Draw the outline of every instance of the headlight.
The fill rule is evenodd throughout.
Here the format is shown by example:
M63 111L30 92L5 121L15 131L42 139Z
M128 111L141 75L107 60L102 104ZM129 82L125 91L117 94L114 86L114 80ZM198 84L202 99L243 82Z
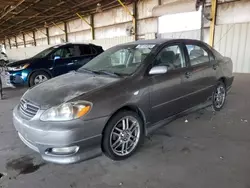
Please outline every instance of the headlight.
M30 64L27 64L23 65L15 67L8 67L8 70L11 71L17 71L22 70L27 68Z
M87 114L91 109L91 104L87 102L83 101L78 101L80 102L65 103L59 106L50 108L43 113L40 118L41 121L68 121L79 118Z

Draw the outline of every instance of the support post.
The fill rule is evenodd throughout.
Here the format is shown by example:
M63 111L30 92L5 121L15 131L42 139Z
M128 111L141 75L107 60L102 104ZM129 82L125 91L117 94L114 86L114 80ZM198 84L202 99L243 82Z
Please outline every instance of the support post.
M15 38L15 42L16 48L18 48L17 39L16 35L14 38Z
M3 45L4 43L4 47L6 50L6 42L4 37Z
M137 25L136 21L135 12L137 12L137 5L135 1L134 6L134 11L132 14L131 12L125 4L124 6L124 4L121 0L117 0L124 9L132 18L133 25L135 33L134 32L135 36L135 40L137 40L137 36L135 35L137 35L136 31L137 29Z
M137 22L137 18L138 12L137 3L136 0L133 4L133 16L134 20L133 24L134 32L135 41L139 39L138 38L137 33L138 33L137 30L138 32Z
M36 41L35 35L35 31L32 31L34 43L34 46L37 46Z
M68 23L64 22L64 27L65 37L65 41L68 42L69 41L68 38L68 33L67 24Z
M9 46L10 50L11 48L11 43L10 38L8 38Z
M95 35L94 22L94 15L92 14L91 13L90 18L91 32L92 40L95 40Z
M25 34L23 32L23 37L24 47L26 47L26 43Z
M202 7L201 14L201 25L200 36L200 40L203 41L204 39L204 13L205 3L203 0L202 5L201 9Z
M210 29L209 42L210 46L212 46L213 48L214 43L214 39L215 27L216 21L217 5L217 0L212 0L211 3L211 18Z
M47 40L48 45L50 45L50 39L49 34L49 30L50 29L46 28L46 32Z
M92 40L96 39L95 38L94 26L94 22L93 15L90 16L90 23L85 19L87 18L85 18L78 13L75 14L83 21L90 26L91 30Z

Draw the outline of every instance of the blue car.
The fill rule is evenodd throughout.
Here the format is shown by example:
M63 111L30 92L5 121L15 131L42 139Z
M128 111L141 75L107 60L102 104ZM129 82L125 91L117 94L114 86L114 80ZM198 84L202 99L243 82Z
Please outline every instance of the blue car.
M25 60L18 61L8 64L7 73L7 83L11 85L16 86L24 85L33 86L41 83L49 79L69 72L78 69L87 63L92 59L98 55L103 52L103 48L101 46L97 46L92 44L76 44L68 43L54 46L44 50L33 57Z

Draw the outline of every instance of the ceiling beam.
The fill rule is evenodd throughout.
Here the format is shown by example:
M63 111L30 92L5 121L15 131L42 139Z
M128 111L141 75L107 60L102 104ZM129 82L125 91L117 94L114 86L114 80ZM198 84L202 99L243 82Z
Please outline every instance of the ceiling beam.
M63 11L55 12L55 8L56 10L62 7L60 6L53 6L53 8L50 7L49 10L43 11L38 14L29 17L25 20L18 22L14 25L10 25L9 27L1 28L4 29L0 31L0 37L12 35L22 32L26 32L33 31L35 27L44 27L45 20L51 26L52 26L51 22L55 22L58 23L75 19L75 13L78 12L82 15L91 14L97 13L96 12L96 3L101 2L101 0L97 0L93 2L93 0L88 0L90 1L81 2L74 6L71 6L71 8L68 8L68 11ZM103 12L104 11L119 6L119 4L117 0L113 0L113 1L106 2L102 7ZM15 17L17 18L15 19L22 19L27 17L24 15L20 15ZM30 8L38 8L40 4L39 2L39 5L37 5ZM66 4L65 3L61 4L61 5L65 6ZM68 2L68 1L69 0L63 2L69 3ZM37 19L33 21L30 20L33 19ZM76 3L76 1L73 2ZM103 0L102 3L104 3ZM85 9L88 8L88 10ZM50 12L53 11L52 13ZM56 22L55 20L56 17Z
M84 4L91 3L96 4L94 3L101 1L99 0L94 1L92 0L88 0L87 2L85 1L82 2L77 5L76 5L72 7L66 11L65 10L58 12L54 14L53 15L53 16L62 15L68 14L72 12L72 14L76 12L79 8L79 6L83 5ZM48 12L49 9L46 9L48 10L42 12L42 13L37 14L30 17L25 20L23 20L17 23L16 24L9 27L1 30L0 33L4 33L3 32L12 28L18 25L19 25L25 21L27 21L41 14ZM26 25L24 25L24 24L19 27L15 28L18 29L21 27L26 27L30 25L35 24L40 21L44 22L46 21L47 23L47 20L43 19L39 19L41 20L35 20L37 21L30 22ZM57 6L59 6L58 3ZM52 8L53 7L49 8L52 9ZM55 20L50 20L53 21Z
M20 0L16 5L15 4L13 8L11 8L4 13L0 16L0 20L6 16L6 15L14 10L24 2L26 0Z
M6 22L18 15L26 10L36 4L42 0L37 0L31 4L28 6L27 6L23 9L18 12L17 13L17 14L11 16L7 19L0 23L0 25L1 25Z
M21 24L26 21L28 21L28 20L33 18L43 13L45 13L54 8L61 5L62 4L66 3L62 1L62 2L59 3L54 6L51 7L42 12L36 14L32 16L27 19L23 20L19 22L14 25L11 26L7 28L2 30L1 33L16 26Z

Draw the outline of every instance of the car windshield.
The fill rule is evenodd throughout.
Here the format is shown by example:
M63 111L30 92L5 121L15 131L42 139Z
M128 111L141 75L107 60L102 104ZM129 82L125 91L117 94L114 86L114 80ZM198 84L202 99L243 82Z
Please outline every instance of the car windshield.
M78 70L79 72L88 71L107 73L112 73L118 75L129 75L133 74L144 61L144 60L150 53L155 45L153 44L145 44L137 45L133 44L135 45L117 46L109 49L98 56L82 67Z
M53 47L51 47L44 50L38 53L37 55L33 56L33 58L43 58L47 56L48 55L58 47L55 46Z

